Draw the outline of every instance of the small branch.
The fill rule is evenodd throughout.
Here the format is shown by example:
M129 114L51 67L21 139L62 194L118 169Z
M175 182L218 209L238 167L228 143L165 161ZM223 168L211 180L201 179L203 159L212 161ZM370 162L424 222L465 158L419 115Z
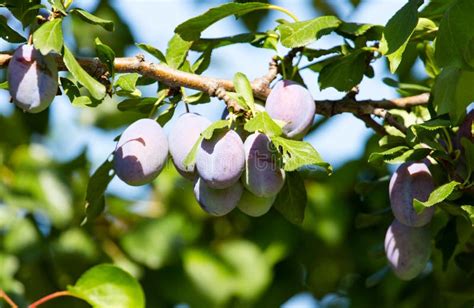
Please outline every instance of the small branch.
M380 117L384 119L388 122L388 124L396 128L406 135L407 132L407 128L396 120L393 116L393 115L388 112L387 110L380 108L375 108L373 112L373 114Z
M269 64L269 68L267 74L259 78L256 78L252 83L252 84L257 91L262 92L266 91L268 90L271 83L276 77L278 73L278 65L276 57L273 57L270 62Z
M232 109L234 113L238 113L238 112L242 111L242 109L234 99L233 99L227 94L225 89L221 87L219 87L211 94L210 92L210 95L215 96L221 100L224 101L227 106L228 109Z
M2 299L3 298L6 303L10 305L11 308L18 308L18 307L14 301L1 289L0 290L0 299Z
M53 293L46 296L36 301L27 307L30 308L35 308L40 305L45 303L46 302L56 298L66 296L70 296L75 297L73 294L68 291L60 291Z
M372 128L376 133L382 136L388 135L387 134L387 133L383 126L376 122L371 116L367 114L362 114L364 115L354 115L358 118L364 122L368 128Z
M133 57L127 58L116 58L114 65L116 73L138 73L142 75L156 80L173 88L184 87L201 91L215 95L217 89L221 88L226 91L235 91L232 81L193 74L173 69L163 64L157 64L145 61L141 58ZM424 94L398 99L364 100L356 101L350 97L346 97L339 100L316 100L316 113L329 117L333 115L348 112L358 115L369 114L373 114L374 108L381 108L386 110L393 109L408 109L414 106L427 104L429 99L429 94ZM264 83L257 80L252 83L252 87L255 98L265 101L271 90L268 86L264 86L266 81L272 79L275 73L275 68L273 65L266 76L264 76ZM79 58L78 61L83 68L93 76L97 76L98 72L103 72L107 68L96 58ZM0 67L6 68L12 55L5 53L0 53ZM56 59L59 69L64 71L66 68L59 55Z

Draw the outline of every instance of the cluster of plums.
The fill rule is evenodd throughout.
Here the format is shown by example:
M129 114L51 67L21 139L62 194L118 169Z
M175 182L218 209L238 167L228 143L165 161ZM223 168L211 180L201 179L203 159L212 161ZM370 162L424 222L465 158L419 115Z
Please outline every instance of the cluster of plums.
M425 208L423 212L418 215L413 206L413 200L426 201L434 190L435 186L431 173L426 162L409 162L401 165L392 176L389 185L389 195L392 212L395 218L385 234L385 252L391 268L400 279L410 280L418 276L424 269L430 257L431 251L431 235L429 224L435 212L435 207ZM464 121L460 126L454 142L456 148L464 152L461 142L462 137L471 142L474 142L474 136L472 132L474 117L474 109L466 117ZM454 175L459 177L465 167L465 159L461 156L458 167L459 174Z
M423 271L430 257L431 251L431 233L428 225L432 218L434 213L434 207L426 208L421 214L417 214L413 206L413 200L417 199L421 201L426 201L431 193L434 189L434 182L430 172L426 163L422 162L417 162L413 163L405 163L400 166L392 176L389 185L389 194L392 211L395 218L386 233L385 240L385 252L390 265L394 272L400 279L407 280L413 279Z
M15 104L26 112L35 113L43 111L50 105L56 94L58 89L58 74L57 65L53 57L49 54L43 55L31 45L27 44L19 47L14 53L9 63L8 68L7 78L9 85L9 89L12 99Z
M259 132L249 134L242 130L227 129L218 131L209 139L203 139L197 151L195 163L185 165L184 161L204 130L212 124L203 116L193 113L180 114L168 137L156 120L144 119L136 121L125 130L118 141L114 155L114 169L119 178L130 185L143 185L155 179L166 164L169 152L178 172L187 179L194 181L194 196L205 212L218 216L225 215L236 207L250 216L261 216L270 209L285 181L285 172L278 163L276 154L269 137ZM413 200L426 201L435 186L426 162L403 163L392 176L389 186L390 203L395 219L386 232L385 241L385 250L390 266L398 277L405 280L413 279L423 271L431 255L431 239L429 225L434 213L434 207L426 208L421 214L417 214L413 206ZM22 45L15 51L8 67L8 78L10 93L15 104L26 112L34 113L41 112L49 106L57 92L58 84L58 72L56 63L51 55L43 55L31 45ZM284 80L276 84L266 101L264 110L274 119L284 122L283 132L286 138L301 139L311 126L315 110L314 100L307 89L292 81ZM474 118L474 109L460 127L455 144L463 152L460 135L473 142L472 125ZM461 161L459 170L464 169L465 162Z
M216 216L225 215L236 207L251 216L259 216L264 214L270 209L285 181L285 172L278 163L277 155L269 137L259 131L251 134L241 130L227 129L215 131L211 139L202 139L197 150L195 163L185 165L184 161L200 137L202 132L211 125L210 121L201 115L187 112L178 117L167 138L162 128L156 121L149 119L141 119L132 124L124 131L119 140L114 155L114 169L119 178L131 185L142 185L150 182L160 173L166 163L169 151L175 167L184 178L194 181L194 194L201 207L207 212ZM277 83L268 97L264 109L272 118L285 122L283 129L284 135L288 138L298 139L303 137L311 125L315 112L314 100L308 90L295 82L284 80Z

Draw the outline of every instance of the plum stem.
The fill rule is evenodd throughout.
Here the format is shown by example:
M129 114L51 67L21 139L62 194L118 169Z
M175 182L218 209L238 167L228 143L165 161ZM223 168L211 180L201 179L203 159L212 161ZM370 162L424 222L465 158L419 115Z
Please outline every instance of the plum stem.
M269 4L268 9L271 9L279 11L287 15L293 19L295 21L293 22L298 22L299 20L297 16L290 11L282 7L275 5L270 5Z
M158 107L164 99L168 96L169 92L170 91L162 91L160 95L158 97L151 110L149 114L149 118L154 118Z
M43 304L48 301L59 297L68 296L76 297L76 296L68 291L59 291L50 294L42 298L41 298L30 305L29 308L35 308L42 304Z
M11 308L18 308L18 307L14 301L1 289L0 290L0 299L4 299L5 302L10 305Z
M183 101L185 108L187 113L191 112L190 111L189 105L187 99L187 95L184 87L180 87L181 93L182 93Z

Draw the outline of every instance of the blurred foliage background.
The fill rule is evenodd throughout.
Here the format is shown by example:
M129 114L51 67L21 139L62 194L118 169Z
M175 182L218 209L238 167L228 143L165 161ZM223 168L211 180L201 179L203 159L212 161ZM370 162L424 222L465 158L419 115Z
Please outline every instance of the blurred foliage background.
M320 300L318 304L330 307L470 307L474 306L474 278L463 272L451 261L444 271L434 273L429 266L422 276L410 282L402 282L387 270L383 247L384 232L392 219L388 199L388 170L382 164L367 164L368 155L376 148L376 137L368 139L363 155L340 166L330 178L308 170L305 175L308 197L304 225L294 226L273 209L261 218L250 218L236 210L224 217L214 218L204 213L193 198L191 184L179 176L170 163L153 184L150 200L135 202L110 193L106 195L107 212L93 223L80 226L84 216L84 198L91 166L86 149L70 161L55 161L46 148L47 140L52 135L49 110L33 116L16 109L12 113L0 115L0 253L0 287L10 294L22 306L49 293L64 289L93 265L105 262L117 264L137 277L144 289L148 307L166 307L186 303L193 307L278 307L297 294L307 293ZM94 38L98 37L114 49L117 56L122 56L135 41L128 25L115 10L112 1L100 1L92 13L115 22L116 32L106 32L100 28L76 23L74 18L64 26L79 56L94 55ZM97 131L118 129L134 120L139 114L117 112L113 99L93 111L94 117L90 123ZM339 1L312 0L313 15L336 14ZM250 30L256 30L266 13L257 12L239 20ZM82 301L64 297L44 307L86 307ZM444 214L438 212L433 225L434 230L441 228L448 220ZM409 73L413 63L407 63L407 70L400 70L401 81L416 78ZM439 268L442 261L440 251L434 250L432 262ZM456 228L469 228L461 218ZM473 258L467 258L466 263L473 268ZM350 4L356 7L361 1L351 0Z

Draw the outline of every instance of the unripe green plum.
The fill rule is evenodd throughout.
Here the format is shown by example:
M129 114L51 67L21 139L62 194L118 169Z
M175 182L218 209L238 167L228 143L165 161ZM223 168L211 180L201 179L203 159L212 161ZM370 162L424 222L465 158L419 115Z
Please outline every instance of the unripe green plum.
M431 251L431 236L428 227L413 227L407 226L399 222L395 219L387 230L384 243L386 255L390 266L396 275L403 280L410 280L418 276L424 269L430 257Z
M208 186L203 180L204 179L198 177L195 181L194 188L194 194L196 199L200 205L203 210L212 215L217 216L222 216L227 214L234 209L237 205L242 195L244 189L240 182L237 182L230 186L226 188L222 189L215 189Z
M196 167L199 175L206 183L210 187L216 189L221 189L229 187L238 181L243 171L245 162L245 156L243 143L239 135L233 130L226 130L228 131L216 132L212 138L208 140L204 139L201 143L201 145L197 152L196 159Z
M122 134L117 144L114 154L114 169L119 178L130 185L135 186L143 185L149 183L158 176L165 165L168 153L168 144L166 136L160 125L155 121L151 119L140 119L129 126Z
M33 113L37 113L43 111L50 105L56 94L58 89L58 74L56 62L51 55L44 56L31 45L23 45L16 50L11 59L8 66L8 75L9 91L14 103L26 112Z
M285 178L284 170L278 167L277 164L275 154L271 147L271 140L264 134L256 132L252 134L246 139L244 144L245 154L245 169L243 173L242 180L245 187L252 193L259 197L268 197L275 196L280 191L284 184Z
M421 201L426 201L434 189L434 184L431 173L425 163L403 163L392 176L389 185L389 194L392 211L397 220L408 226L416 227L420 227L429 223L434 215L435 207L426 208L421 214L417 214L413 206L413 201L415 198Z
M283 128L283 131L286 137L296 139L301 139L311 127L316 109L315 103L309 91L304 87L295 82L288 80L283 80L278 82L272 90L267 98L265 108L268 114L274 119L286 122L286 124Z
M179 116L169 134L168 139L170 153L174 164L178 172L184 177L188 179L193 180L196 174L195 169L195 165L194 163L186 167L183 162L199 138L201 133L212 123L209 120L202 116L194 113L185 113Z
M261 216L265 214L269 211L273 204L276 198L276 195L269 197L259 197L253 194L249 190L244 189L242 196L237 206L242 212L248 215L253 217L257 217Z

